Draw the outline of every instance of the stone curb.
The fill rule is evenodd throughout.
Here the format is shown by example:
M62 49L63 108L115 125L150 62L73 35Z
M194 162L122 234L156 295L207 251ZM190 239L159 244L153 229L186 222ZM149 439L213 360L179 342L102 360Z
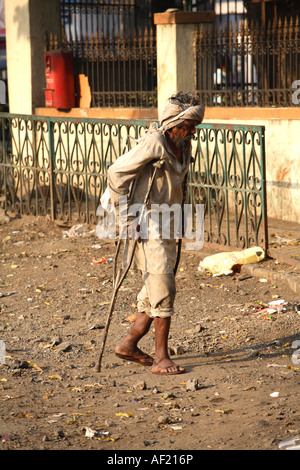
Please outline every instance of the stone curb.
M300 275L296 275L289 273L275 272L269 269L259 267L254 264L252 265L243 265L241 271L256 277L260 278L264 278L271 282L282 283L286 283L292 291L300 295Z

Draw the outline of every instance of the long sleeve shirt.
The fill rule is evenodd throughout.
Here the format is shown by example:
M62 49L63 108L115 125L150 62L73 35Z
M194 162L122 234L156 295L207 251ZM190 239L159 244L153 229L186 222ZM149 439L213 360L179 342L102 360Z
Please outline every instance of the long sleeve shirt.
M153 213L154 217L150 217L151 221L158 222L159 226L154 228L155 236L151 236L151 229L148 216L146 234L137 245L132 267L145 273L156 274L173 274L176 257L176 235L173 229L174 213L167 210L177 208L177 217L183 202L183 181L189 167L191 148L183 158L183 165L178 161L170 148L164 135L159 129L146 134L142 141L127 153L119 157L108 170L108 184L111 200L115 207L119 208L120 197L128 197L128 211L135 207L143 205L153 172L153 161L159 161L163 164L158 168L147 205L148 215ZM161 221L158 216L163 206L166 208ZM171 225L168 232L166 225ZM135 218L133 213L130 218Z

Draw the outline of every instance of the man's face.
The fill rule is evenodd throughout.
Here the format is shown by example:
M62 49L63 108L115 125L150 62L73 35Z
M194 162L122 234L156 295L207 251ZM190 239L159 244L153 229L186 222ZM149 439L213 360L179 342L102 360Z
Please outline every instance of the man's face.
M196 131L196 126L199 122L195 120L186 120L179 126L177 126L171 129L169 133L171 138L175 143L184 142L190 142L194 136L194 135Z

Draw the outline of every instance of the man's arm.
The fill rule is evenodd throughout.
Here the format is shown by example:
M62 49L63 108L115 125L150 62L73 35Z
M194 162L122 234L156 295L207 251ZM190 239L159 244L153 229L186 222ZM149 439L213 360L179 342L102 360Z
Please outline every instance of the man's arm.
M128 196L129 194L131 184L135 178L139 175L145 166L153 160L160 159L162 155L162 150L160 147L156 148L153 146L149 146L147 141L143 141L127 153L119 157L108 170L108 186L112 203L116 206L118 205L120 196Z

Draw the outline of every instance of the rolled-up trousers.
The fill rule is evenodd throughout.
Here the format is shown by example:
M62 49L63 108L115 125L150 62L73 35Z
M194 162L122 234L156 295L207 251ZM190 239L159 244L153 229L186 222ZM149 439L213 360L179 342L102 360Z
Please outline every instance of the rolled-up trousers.
M156 317L163 318L171 317L174 313L174 302L176 293L175 278L174 274L155 274L143 273L144 286L142 288L137 297L137 304L138 312L145 312L149 317L154 318Z

